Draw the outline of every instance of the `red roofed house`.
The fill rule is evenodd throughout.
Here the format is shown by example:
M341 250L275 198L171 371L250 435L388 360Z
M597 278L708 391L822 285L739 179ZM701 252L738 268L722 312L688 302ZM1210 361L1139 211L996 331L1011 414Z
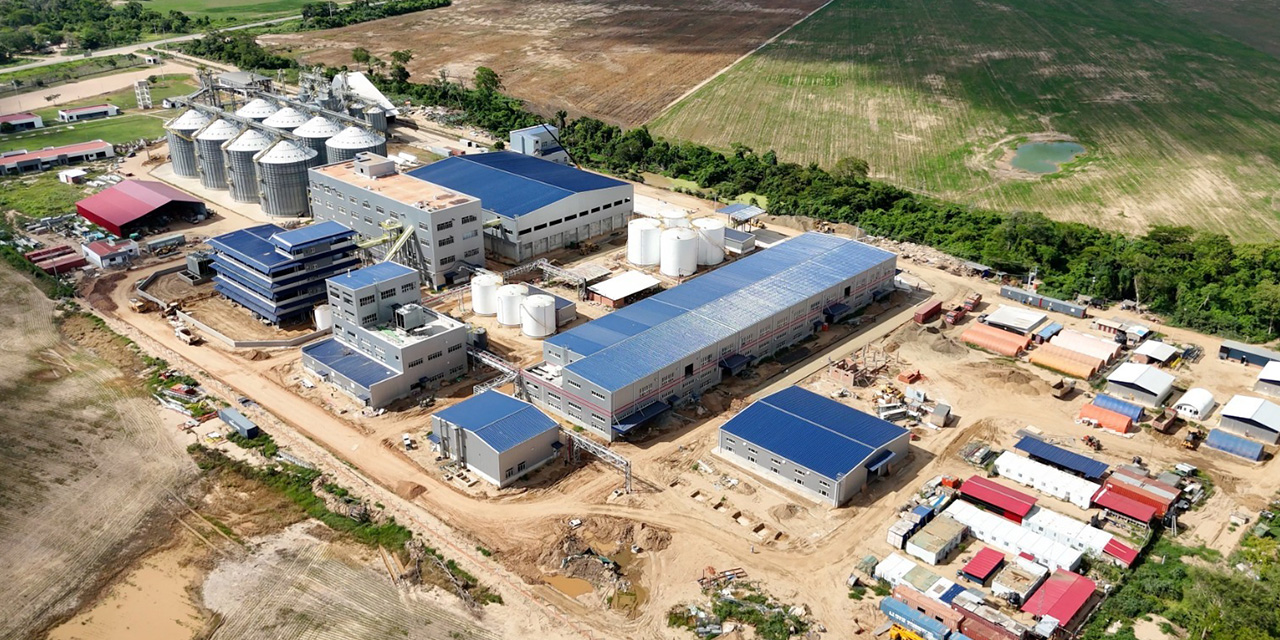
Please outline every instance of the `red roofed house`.
M1092 580L1067 570L1057 569L1035 592L1021 607L1021 611L1031 614L1039 619L1042 625L1052 624L1061 629L1068 630L1073 628L1081 622L1087 612L1087 605L1095 593L1096 585Z
M58 120L61 122L75 122L100 118L118 115L119 111L118 107L110 104L96 105L76 108L64 109L58 111Z
M29 130L44 127L43 121L41 116L29 112L4 115L0 115L0 130L17 131ZM8 124L8 128L3 126Z
M985 584L988 580L1004 562L1004 554L990 548L983 548L962 568L961 576L980 584Z
M1011 521L1020 524L1036 504L1037 498L1012 489L986 478L974 475L967 480L960 486L960 496L966 500L985 510L998 514Z
M1103 486L1093 497L1091 502L1104 509L1109 513L1117 515L1148 527L1156 515L1157 511L1156 507L1111 490L1111 487Z
M168 185L155 181L126 180L78 202L76 206L80 216L118 236L125 237L148 227L162 225L172 218L180 218L195 223L208 216L203 200Z
M20 174L35 171L43 171L52 167L114 157L113 145L102 140L93 141L57 147L49 147L35 151L21 150L0 154L0 174Z
M96 241L84 246L84 256L89 263L104 269L120 266L127 266L133 259L139 255L139 246L134 240L120 240L115 242L101 241Z
M1180 489L1152 478L1141 472L1122 467L1114 470L1104 483L1103 487L1111 493L1118 494L1153 507L1157 517L1163 517L1175 504L1181 493Z

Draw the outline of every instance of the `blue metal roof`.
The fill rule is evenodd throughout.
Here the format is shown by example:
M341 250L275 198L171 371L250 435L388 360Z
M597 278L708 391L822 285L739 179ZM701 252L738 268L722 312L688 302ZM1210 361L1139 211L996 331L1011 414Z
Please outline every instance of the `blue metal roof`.
M1108 465L1088 457L1061 448L1030 436L1024 436L1014 447L1025 452L1032 457L1045 461L1059 467L1079 473L1084 477L1091 480L1100 479L1107 471Z
M1207 447L1254 461L1260 460L1264 451L1264 446L1260 443L1226 432L1220 429L1215 429L1210 431L1203 444Z
M329 280L342 286L353 289L375 285L400 276L417 273L414 269L392 262L388 261L374 264L363 268L332 276Z
M764 448L810 470L832 479L837 479L869 461L878 449L899 438L908 437L905 429L808 390L793 386L756 401L721 427L723 431Z
M234 231L211 238L206 242L215 250L225 253L246 264L263 272L268 272L271 268L293 260L290 256L281 252L270 241L271 236L284 230L272 223Z
M335 221L325 221L304 226L293 230L279 232L271 237L271 243L287 251L299 250L307 246L321 242L328 243L338 239L354 236L355 232L351 229Z
M612 392L676 363L697 350L727 338L840 282L863 272L891 258L893 254L871 246L825 234L807 233L657 294L645 300L549 339L549 343L571 350L582 357L565 368Z
M558 428L558 423L532 405L493 390L489 390L433 414L443 420L473 433L497 452L503 452L546 432Z
M1105 394L1098 394L1095 398L1092 403L1098 407L1124 415L1136 423L1140 421L1142 416L1143 411L1142 407Z
M1053 322L1038 331L1036 335L1046 341L1056 335L1064 329L1063 325L1057 322Z
M888 596L880 601L880 609L886 616L920 635L927 640L946 640L951 632L946 625L919 611L902 601Z
M367 389L379 383L398 375L395 371L347 346L335 339L332 338L302 347L302 353L311 357L346 378Z
M733 221L747 221L765 213L760 207L752 205L736 203L717 210L717 213L728 215Z
M666 410L670 409L670 405L662 402L654 402L647 405L641 409L619 420L612 425L612 430L620 434L624 434L650 421Z
M940 596L939 600L945 604L949 604L960 594L967 590L965 587L959 584L954 584L946 590L947 591Z
M480 199L483 208L505 217L517 218L575 194L627 185L621 181L538 158L509 151L451 157L407 172L412 176Z

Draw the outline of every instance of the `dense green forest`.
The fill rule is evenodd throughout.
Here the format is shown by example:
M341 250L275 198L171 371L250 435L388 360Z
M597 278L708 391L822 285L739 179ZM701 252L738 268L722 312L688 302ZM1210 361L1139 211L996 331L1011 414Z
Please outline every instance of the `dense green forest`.
M139 42L147 34L185 33L205 27L210 22L207 17L193 19L177 10L161 13L147 8L135 0L115 5L109 0L0 0L0 61L6 61L15 55L65 43L72 49L90 50Z
M451 5L451 0L396 0L375 4L368 0L358 0L341 6L334 2L314 2L302 6L303 29L330 29L420 11L438 8Z

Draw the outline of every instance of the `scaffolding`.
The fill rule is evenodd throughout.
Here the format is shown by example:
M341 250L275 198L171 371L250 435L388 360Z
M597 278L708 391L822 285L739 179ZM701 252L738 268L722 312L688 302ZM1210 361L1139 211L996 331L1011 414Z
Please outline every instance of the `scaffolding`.
M135 90L135 97L137 108L145 110L153 108L153 104L149 86L149 82L145 79L136 81L134 86Z

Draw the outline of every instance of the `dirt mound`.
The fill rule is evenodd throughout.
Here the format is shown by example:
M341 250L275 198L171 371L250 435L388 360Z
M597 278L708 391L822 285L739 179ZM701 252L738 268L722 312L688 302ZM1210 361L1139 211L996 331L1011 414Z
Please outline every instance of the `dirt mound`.
M59 328L64 337L75 344L92 352L100 358L129 373L138 374L146 368L136 349L128 339L114 333L104 326L97 317L84 314L69 314L60 319Z
M634 533L634 544L646 551L661 551L669 546L671 539L671 534L668 530L641 523L636 529Z
M426 488L414 482L405 481L401 481L396 483L394 488L394 492L401 497L407 499L412 500L426 492Z
M269 353L256 349L247 351L243 354L246 359L252 361L260 361L270 359L271 355Z
M118 305L112 300L111 295L120 281L124 280L127 274L123 272L114 272L95 279L86 281L81 292L91 306L105 312L112 312L118 310Z
M780 521L785 521L807 512L807 509L797 504L785 504L783 505L777 505L769 509L769 514Z

